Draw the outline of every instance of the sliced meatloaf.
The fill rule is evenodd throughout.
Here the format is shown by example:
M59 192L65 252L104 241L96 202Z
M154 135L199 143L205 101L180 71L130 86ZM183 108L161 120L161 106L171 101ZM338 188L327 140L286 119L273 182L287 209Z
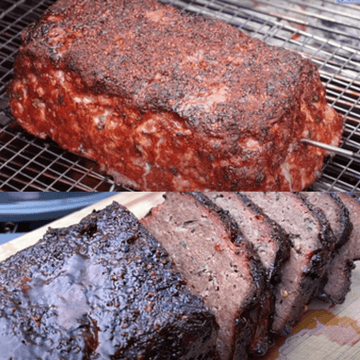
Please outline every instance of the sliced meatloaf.
M349 240L341 247L337 249L336 254L331 264L328 276L328 280L324 288L325 293L329 296L330 300L335 303L340 303L344 302L346 294L350 291L351 279L351 271L355 266L354 261L360 260L360 202L359 198L353 197L344 193L337 193L338 196L345 205L349 211L350 217L353 227Z
M275 300L274 285L280 281L281 277L281 269L285 261L289 258L290 252L290 243L287 234L276 222L271 219L257 206L253 203L244 195L240 193L220 192L211 192L206 194L214 203L226 210L234 217L242 231L244 238L252 243L266 271L266 279L267 281L265 295L269 300L268 302L271 306L271 310L263 308L264 314L264 321L269 325L259 328L258 330L266 331L261 337L265 339L268 335L272 325L272 317L274 312ZM270 341L267 341L251 351L258 355L262 355L266 353Z
M218 207L205 196L200 194L176 193L167 193L165 202L152 210L142 222L168 252L193 292L202 297L205 304L214 312L219 328L217 347L220 358L226 360L247 359L247 348L253 348L255 343L262 342L257 337L257 327L267 326L262 323L262 307L268 308L267 300L264 295L265 283L265 274L260 262L251 246L243 237L236 223L228 213Z
M261 260L262 263L266 270L268 282L274 283L278 282L279 277L282 265L289 257L290 253L290 243L287 234L275 221L271 219L257 206L252 202L243 193L223 192L209 192L205 194L217 205L230 213L237 222L245 238L252 243Z
M299 319L306 305L315 291L316 291L325 272L334 247L334 236L324 215L320 210L312 207L296 195L291 193L248 193L244 194L265 212L268 216L274 220L288 233L291 245L290 259L282 266L281 281L275 289L276 300L274 320L272 330L278 334L290 335L293 323Z
M75 153L95 160L121 184L135 189L165 191L204 191L210 189L220 191L260 190L265 191L299 191L311 184L320 175L326 150L301 143L303 137L334 145L340 144L344 118L328 105L316 65L295 52L268 45L239 31L236 27L216 19L193 15L153 0L58 0L42 17L25 30L14 68L14 77L9 89L10 105L13 115L26 130L42 138L50 137L63 147Z
M336 193L305 192L300 194L309 201L313 205L320 208L324 213L335 235L335 250L341 248L349 239L352 228L352 224L349 217L349 211ZM343 302L348 291L345 290L350 288L346 286L343 287L344 291L341 297L339 294L333 296L334 294L332 284L326 287L328 291L325 291L325 287L328 280L328 271L334 271L334 262L333 260L329 262L328 270L322 280L318 293L314 295L323 299L328 299L334 304ZM333 254L339 254L336 250ZM339 286L337 286L337 291L339 290Z
M336 243L335 244L335 249L337 249L345 244L349 239L352 227L352 224L349 217L349 212L347 208L341 200L341 198L335 193L306 192L302 192L300 195L309 201L312 205L321 209L324 213L332 229L335 236Z
M132 214L118 204L114 204L99 212L94 212L76 225L61 229L51 229L36 245L18 253L0 264L0 357L7 360L52 359L62 360L121 359L159 359L198 359L207 360L215 358L215 342L217 327L214 316L204 305L200 297L189 291L184 279L177 271L167 253Z

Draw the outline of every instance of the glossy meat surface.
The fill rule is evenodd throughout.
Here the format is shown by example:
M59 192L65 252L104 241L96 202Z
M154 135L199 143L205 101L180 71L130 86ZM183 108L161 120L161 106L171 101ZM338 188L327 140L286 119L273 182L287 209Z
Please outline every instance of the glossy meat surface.
M94 212L77 225L68 228L51 230L36 245L13 256L0 264L0 339L1 359L11 360L27 359L137 359L175 359L215 359L214 350L217 328L213 315L203 304L201 299L190 292L165 251L131 213L115 203L101 212Z
M14 79L9 90L10 106L15 117L26 130L42 138L48 136L70 151L94 159L121 184L137 189L152 190L300 190L309 185L320 175L325 151L299 142L304 137L338 146L341 137L343 120L326 102L324 89L320 81L316 66L296 53L270 46L241 32L231 25L205 17L189 15L169 6L162 5L153 0L135 1L58 0L43 17L28 28L23 35L23 42L16 60Z

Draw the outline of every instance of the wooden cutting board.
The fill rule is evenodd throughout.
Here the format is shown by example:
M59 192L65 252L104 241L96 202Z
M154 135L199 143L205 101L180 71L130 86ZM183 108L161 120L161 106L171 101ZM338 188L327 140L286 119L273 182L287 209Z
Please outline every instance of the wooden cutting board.
M328 304L318 301L313 301L309 304L308 309L299 323L294 326L293 334L287 338L278 337L275 344L265 357L255 359L262 360L356 360L360 359L360 262L352 274L352 286L351 291L348 295L344 304L330 308ZM163 193L120 193L113 196L54 222L49 225L53 228L64 227L78 223L81 219L91 213L93 209L100 210L115 201L125 206L139 218L143 218L150 209L163 201ZM49 226L48 225L0 246L0 262L19 251L36 243L44 234Z

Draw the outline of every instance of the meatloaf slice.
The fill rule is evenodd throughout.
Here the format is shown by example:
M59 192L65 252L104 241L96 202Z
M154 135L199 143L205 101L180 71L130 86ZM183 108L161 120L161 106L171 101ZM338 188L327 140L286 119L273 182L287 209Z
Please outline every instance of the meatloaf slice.
M353 228L348 242L338 249L330 267L330 270L328 274L328 280L324 288L324 290L332 302L336 303L340 303L344 302L346 294L350 291L351 281L351 271L355 266L354 261L360 260L360 203L359 198L352 197L344 193L337 193L338 196L345 205L349 211L350 217L350 221L352 222Z
M352 224L349 217L349 211L336 193L327 193L308 192L300 194L305 198L314 206L319 207L324 213L335 235L335 250L336 250L343 246L349 239L352 229ZM328 280L328 271L333 271L334 265L334 260L329 262L328 270L322 280L318 293L314 295L320 298L329 300L334 304L342 303L350 287L345 286L343 287L344 291L342 296L337 295L333 296L334 293L332 285L326 287L328 291L325 291L325 287ZM334 256L339 252L335 251L332 255ZM339 290L339 286L337 286L337 291Z
M274 313L275 300L274 285L280 281L281 277L281 269L285 261L289 258L290 252L290 242L285 232L276 222L272 220L258 207L253 203L244 195L239 193L221 192L211 192L206 194L214 203L226 210L232 215L237 222L245 238L252 243L266 271L267 277L267 281L265 295L271 307L269 309L263 308L263 322L268 326L259 327L259 330L264 331L263 335L258 334L258 337L265 339L269 336L272 324L272 317ZM258 355L264 355L266 352L271 339L263 343L250 351Z
M221 359L227 360L247 359L247 349L259 341L256 330L258 326L264 326L261 321L262 307L268 307L267 300L264 295L265 277L264 271L255 253L240 232L236 222L225 211L218 207L202 194L174 193L167 193L165 202L152 210L142 222L157 239L167 251L186 280L193 292L202 297L205 303L214 313L219 326L217 349Z
M245 238L252 243L259 256L262 263L266 270L268 282L275 283L279 281L280 272L283 262L289 258L290 252L290 243L287 234L275 221L271 219L257 206L252 202L243 193L221 192L209 192L205 194L216 204L229 212L237 222Z
M315 64L292 51L270 46L241 32L235 27L215 19L191 15L168 5L164 6L154 0L58 0L42 17L24 31L19 52L16 58L14 77L9 89L10 105L13 115L26 130L42 138L48 136L70 151L95 160L122 185L142 190L203 191L210 189L219 191L254 190L301 190L313 182L320 174L326 150L303 144L300 139L308 138L333 145L339 145L344 120L326 102L325 93Z
M217 328L214 316L199 297L189 290L183 278L175 268L166 252L130 212L115 203L100 212L94 212L76 225L61 229L52 229L34 246L18 253L0 264L0 337L1 359L25 360L32 359L86 360L95 359L154 359L199 359L206 360L216 358L214 353Z
M335 236L336 243L335 244L335 249L337 249L345 244L349 239L350 234L352 229L352 225L349 216L349 212L347 208L336 193L305 192L302 192L300 195L309 201L312 205L321 209L324 213L332 229Z
M276 299L274 320L272 330L277 333L290 335L293 323L299 319L303 312L304 308L317 288L327 268L334 246L333 234L323 213L318 209L312 207L296 195L291 193L245 193L245 195L288 232L291 245L290 259L282 266L281 281L275 289Z

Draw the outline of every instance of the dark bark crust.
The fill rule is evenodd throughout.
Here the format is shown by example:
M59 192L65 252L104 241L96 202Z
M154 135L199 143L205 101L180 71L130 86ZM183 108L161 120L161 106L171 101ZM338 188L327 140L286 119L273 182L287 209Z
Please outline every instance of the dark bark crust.
M167 253L130 212L118 204L114 204L99 212L94 212L76 225L61 229L50 229L37 244L13 256L0 264L0 345L3 358L40 359L106 359L189 359L207 360L214 358L217 325L213 315L204 305L200 298L189 291L183 278L174 267Z

